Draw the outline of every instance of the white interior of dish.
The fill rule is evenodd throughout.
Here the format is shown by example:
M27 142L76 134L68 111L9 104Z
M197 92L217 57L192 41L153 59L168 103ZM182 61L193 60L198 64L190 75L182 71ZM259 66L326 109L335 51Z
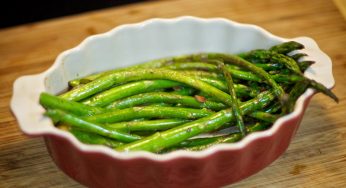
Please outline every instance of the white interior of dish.
M66 51L59 55L53 66L41 74L21 77L14 83L14 93L11 103L11 107L23 132L29 135L38 135L53 134L66 138L83 151L90 152L98 151L118 158L127 159L135 157L146 157L156 160L165 160L180 156L201 157L222 149L238 149L244 147L250 142L254 141L258 138L272 135L283 122L291 118L302 114L303 106L303 101L314 93L310 88L298 101L294 112L278 120L272 128L266 131L252 134L236 144L221 144L199 152L177 151L162 155L153 154L148 152L138 152L120 153L106 147L87 145L81 143L70 134L55 128L49 119L43 116L44 110L38 103L39 94L44 91L55 94L67 89L68 81L79 77L106 70L128 66L159 58L192 53L206 52L236 53L261 48L266 48L284 41L292 40L305 44L304 52L308 54L308 59L317 62L305 72L307 76L320 82L329 88L333 87L334 83L330 58L319 49L317 45L312 39L305 37L286 39L275 36L257 26L237 23L222 18L204 19L192 17L180 17L173 19L153 19L140 23L120 26L106 33L89 37L76 47Z

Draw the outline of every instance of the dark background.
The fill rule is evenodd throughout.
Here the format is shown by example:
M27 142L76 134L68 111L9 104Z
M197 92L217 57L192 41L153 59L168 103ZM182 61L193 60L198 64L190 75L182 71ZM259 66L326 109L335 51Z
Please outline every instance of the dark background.
M27 23L58 17L66 15L70 15L83 12L105 8L113 7L136 2L144 1L146 0L48 0L44 1L32 0L12 0L8 1L1 1L0 10L0 28L3 28L17 25Z

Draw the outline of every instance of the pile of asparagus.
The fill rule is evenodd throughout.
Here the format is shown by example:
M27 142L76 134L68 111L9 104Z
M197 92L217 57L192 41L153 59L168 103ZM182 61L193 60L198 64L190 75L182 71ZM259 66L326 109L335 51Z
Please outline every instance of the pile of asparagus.
M292 56L292 51L303 49L304 45L291 41L274 46L267 50L259 49L235 55L216 53L200 53L160 59L129 67L98 73L68 82L72 89L58 96L42 93L40 97L40 104L47 109L45 115L50 117L56 126L62 129L70 131L80 141L89 144L99 144L108 146L118 151L128 151L143 150L158 153L164 153L175 150L185 150L198 151L216 144L237 142L250 133L267 129L280 117L292 111L298 97L309 87L325 94L338 101L337 97L329 90L315 81L304 77L303 73L314 61L298 61L307 54L297 52Z

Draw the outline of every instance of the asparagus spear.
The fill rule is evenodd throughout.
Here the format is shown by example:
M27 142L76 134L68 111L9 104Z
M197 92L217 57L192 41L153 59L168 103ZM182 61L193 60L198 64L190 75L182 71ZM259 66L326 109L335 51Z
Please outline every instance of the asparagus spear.
M292 56L289 56L297 62L301 59L300 58L307 56L307 54L305 53L298 53L291 55Z
M80 141L87 144L100 145L104 145L113 148L115 148L123 144L123 143L112 139L95 134L83 131L80 130L75 128L71 128L69 131Z
M319 83L314 80L308 78L304 78L309 82L309 87L311 87L319 92L321 92L330 97L336 102L339 102L339 100L337 96L330 90L328 89L323 85Z
M233 80L231 75L230 72L227 71L223 62L221 62L217 61L226 79L226 81L228 88L229 93L231 97L232 103L231 108L234 116L236 120L236 124L240 131L242 137L245 137L246 133L247 134L242 116L239 105L237 97L234 86Z
M269 113L276 113L281 109L281 105L277 102L275 102L275 103L271 105L266 109L265 110L264 112Z
M156 120L148 120L138 121L120 122L111 124L103 125L109 129L114 130L112 129L126 132L139 131L157 131L166 130L177 126L185 123L189 122L189 120L183 119L160 119Z
M204 82L222 91L226 92L228 91L228 87L226 82L223 80L219 80L210 78L206 78L202 77L197 79ZM253 96L258 92L253 89L242 84L234 84L235 92L240 96ZM285 78L278 77L281 79L285 81L290 78L285 77ZM248 78L247 79L251 80L254 78ZM259 80L261 79L257 78L255 78Z
M306 71L306 69L308 69L311 65L315 63L314 61L301 61L303 62L299 62L298 65L300 69L302 72Z
M153 91L159 89L168 88L178 86L182 85L180 84L182 83L166 80L143 80L141 81L133 82L115 87L100 93L87 99L83 101L83 105L84 104L92 106L98 106L103 107L107 105L116 100L127 97L133 95L141 93Z
M231 106L234 117L235 115L236 123L243 137L244 136L246 135L246 132L244 124L241 113L239 107L238 100L236 94L232 77L230 73L225 67L225 63L219 60L211 60L206 62L217 66L217 69L221 72L222 72L226 80L228 91L231 97Z
M111 109L112 108L122 109L141 105L146 104L164 102L162 103L180 104L183 106L197 108L205 108L213 110L220 110L226 108L224 104L206 100L206 101L202 102L198 101L193 97L189 96L178 95L173 93L161 92L151 92L149 93L144 93L125 98L121 100L116 101L107 106L107 108Z
M268 64L266 63L273 64L281 64L285 66L288 69L297 74L301 74L301 71L298 66L296 61L292 58L283 54L279 53L275 51L269 50L255 50L243 55L243 58L248 60L251 62L257 63L259 64L263 63Z
M204 149L208 148L214 145L224 143L233 143L238 141L242 139L242 137L240 133L234 133L227 135L223 136L219 136L203 138L199 138L187 140L180 143L176 146L173 148L169 148L169 152L175 149L179 149L193 151L200 151ZM254 133L252 132L262 131L268 128L268 124L264 123L260 123L258 122L253 125L249 126L246 127L248 133Z
M264 64L260 63L254 63L254 65L256 65L258 67L262 68L264 70L268 71L275 70L279 70L283 68L283 65L280 63L268 63Z
M210 147L217 144L226 143L234 143L241 140L242 137L240 133L234 133L227 136L216 137L216 139L214 136L214 139L209 139L210 143L200 145L184 147L185 148L176 148L179 149L191 151L200 151Z
M281 54L285 54L285 55L295 50L299 50L304 48L304 45L301 44L297 42L293 41L287 41L289 42L285 42L274 46L269 49L270 51L274 51Z
M279 117L279 115L274 115L267 112L257 111L250 113L249 116L254 118L258 120L261 120L265 122L274 123Z
M208 116L214 113L206 109L181 108L175 107L163 107L145 106L143 107L135 107L103 113L86 117L84 119L91 122L102 123L112 123L132 120L140 118L167 118L190 119L196 119Z
M110 130L97 124L93 123L90 122L76 116L57 109L48 109L45 115L49 116L53 121L57 121L68 124L69 125L75 128L88 132L97 134L118 140L122 142L130 142L141 139L141 137L136 135L126 133L119 131L114 130Z
M210 64L203 62L177 62L163 67L166 68L176 70L200 70L204 71L213 72L218 71L218 67L216 65Z
M76 102L67 100L47 93L41 93L40 96L39 100L40 104L46 108L57 109L63 110L72 113L76 115L80 115L84 116L96 114L104 112L104 109L96 107L93 107Z

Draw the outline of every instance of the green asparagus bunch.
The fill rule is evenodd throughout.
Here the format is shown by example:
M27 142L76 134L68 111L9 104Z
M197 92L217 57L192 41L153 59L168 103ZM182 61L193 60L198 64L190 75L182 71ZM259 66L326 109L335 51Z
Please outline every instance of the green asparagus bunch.
M204 149L216 144L237 142L249 134L267 129L280 117L292 111L299 96L305 92L307 88L312 88L329 96L337 102L338 98L328 89L318 82L304 77L303 73L314 62L308 61L298 61L307 54L301 53L290 53L305 48L297 42L290 41L274 46L269 49L259 49L235 55L218 53L208 53L192 54L160 59L125 68L107 71L76 79L69 82L70 90L58 96L42 93L40 97L40 104L47 109L45 115L51 118L56 126L68 131L81 141L87 144L100 144L113 148L118 151L131 151L142 150L158 153L164 153L176 150L187 150L196 151Z

